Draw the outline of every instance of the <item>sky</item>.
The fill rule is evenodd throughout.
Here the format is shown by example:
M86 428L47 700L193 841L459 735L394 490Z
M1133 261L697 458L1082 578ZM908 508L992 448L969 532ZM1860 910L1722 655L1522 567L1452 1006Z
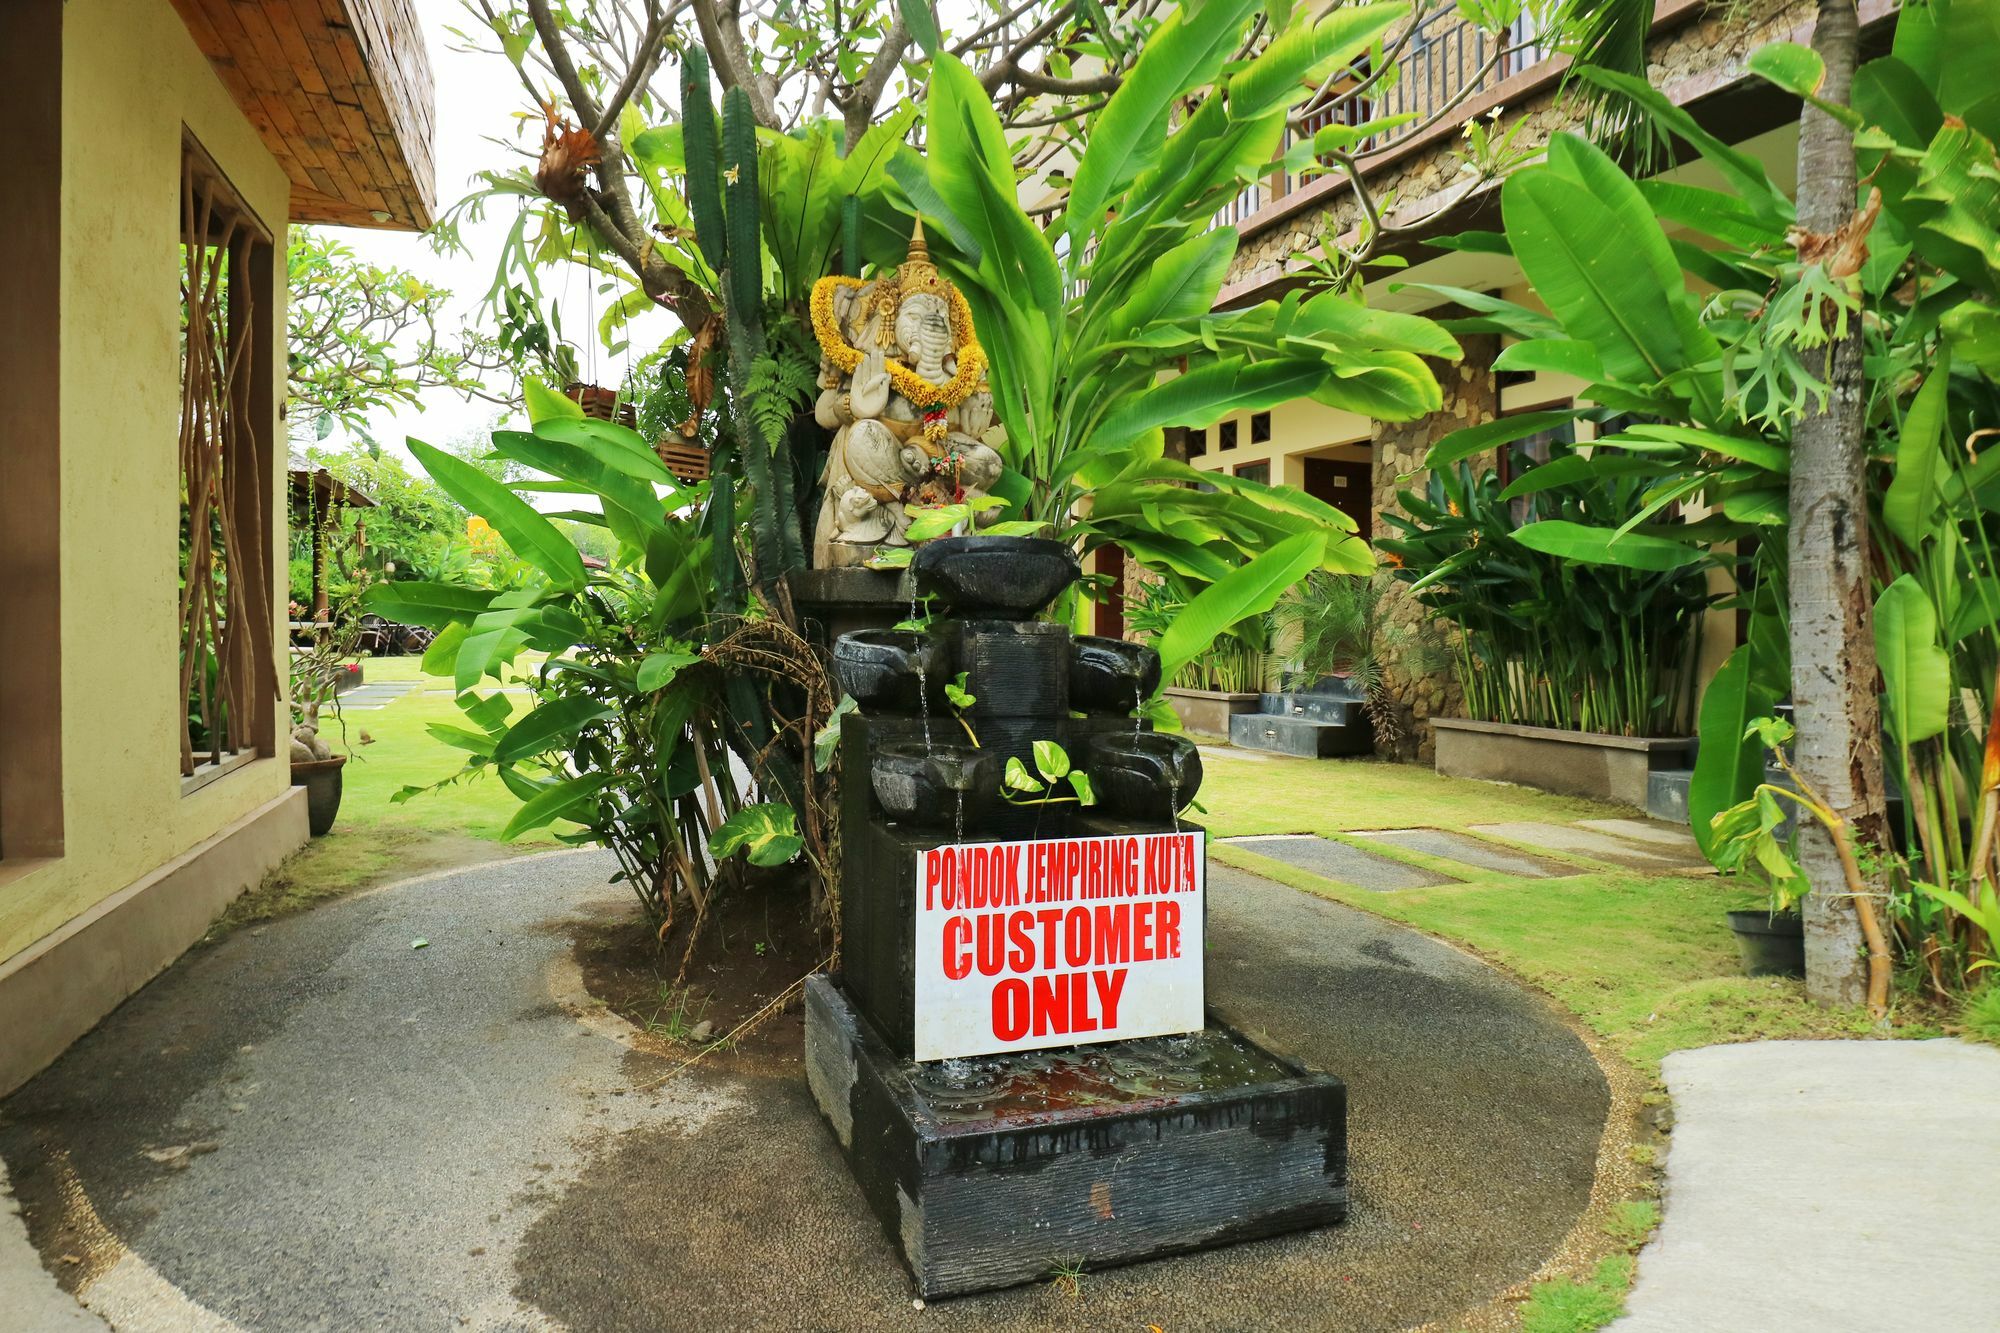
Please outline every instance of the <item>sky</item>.
M435 154L440 215L471 190L477 171L504 168L521 160L491 138L514 142L528 100L518 76L504 57L466 52L446 28L466 26L470 18L454 0L426 0L419 8L434 79L436 106ZM484 223L463 228L469 254L438 255L425 235L354 228L318 228L372 263L402 267L454 293L444 324L485 320L478 306L490 286L499 250L514 216L511 199L495 200ZM609 299L593 291L599 279L577 266L565 266L565 272L544 276L546 289L553 295L566 339L577 347L586 378L614 387L623 381L626 366L671 333L677 325L663 311L644 316L634 325L633 350L614 356L607 353L595 335L596 319ZM421 409L379 414L370 424L376 440L402 453L406 435L436 444L485 434L500 408L482 400L468 401L446 389L425 392ZM520 142L539 144L539 130L520 131ZM338 446L345 438L338 433L325 444Z

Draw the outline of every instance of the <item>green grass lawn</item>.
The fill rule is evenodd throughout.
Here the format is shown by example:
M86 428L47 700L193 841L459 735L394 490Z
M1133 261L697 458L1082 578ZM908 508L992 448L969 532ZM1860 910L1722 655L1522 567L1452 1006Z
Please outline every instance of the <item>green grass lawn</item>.
M218 925L225 929L289 912L375 885L428 872L559 847L545 828L504 844L499 835L520 803L490 772L396 804L391 798L405 786L429 786L459 769L464 755L432 737L425 729L434 722L465 726L449 678L426 676L418 657L364 659L365 682L414 681L420 687L379 709L347 710L344 742L338 722L323 723L323 735L351 756L343 771L343 798L333 831L312 841L231 906ZM517 697L516 712L528 706L524 695Z
M1543 990L1580 1018L1609 1048L1651 1078L1665 1053L1694 1046L1773 1037L1851 1036L1869 1031L1865 1013L1821 1010L1805 1001L1801 982L1744 978L1723 912L1758 902L1758 893L1709 875L1644 874L1537 849L1537 855L1575 863L1586 874L1552 879L1523 879L1357 839L1370 852L1450 874L1462 883L1384 893L1338 883L1237 846L1213 845L1212 858L1463 944ZM1555 822L1637 815L1628 808L1506 785L1443 777L1417 766L1362 760L1244 759L1216 756L1205 764L1202 819L1217 837L1279 833L1313 833L1337 839L1357 831L1428 826L1463 831L1468 825L1513 820Z
M1314 760L1274 756L1240 757L1214 756L1206 760L1200 799L1204 820L1218 837L1281 833L1331 833L1409 827L1462 828L1465 824L1522 820L1562 821L1634 815L1630 808L1514 786L1443 777L1426 767L1368 759Z

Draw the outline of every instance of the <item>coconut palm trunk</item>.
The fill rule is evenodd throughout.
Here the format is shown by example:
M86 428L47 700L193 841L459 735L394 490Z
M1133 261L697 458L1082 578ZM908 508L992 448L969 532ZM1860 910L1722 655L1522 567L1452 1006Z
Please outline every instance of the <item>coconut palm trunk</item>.
M1796 731L1795 766L1862 844L1886 845L1885 799L1868 580L1869 530L1865 495L1860 324L1849 322L1849 336L1831 344L1828 368L1831 391L1823 409L1802 419L1794 429L1790 486L1790 630ZM1815 889L1805 900L1808 994L1821 1004L1859 1004L1866 994L1867 973L1860 913L1849 893L1834 843L1824 828L1801 827L1800 861ZM1808 103L1800 125L1798 211L1801 249L1838 232L1857 212L1856 156L1851 131ZM1820 0L1812 44L1826 65L1821 97L1829 103L1847 105L1857 55L1859 24L1854 0Z

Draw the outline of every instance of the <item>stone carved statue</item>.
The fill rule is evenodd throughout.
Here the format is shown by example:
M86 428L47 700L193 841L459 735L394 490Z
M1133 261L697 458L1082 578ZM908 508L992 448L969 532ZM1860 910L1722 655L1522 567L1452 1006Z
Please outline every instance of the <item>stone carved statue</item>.
M871 281L837 276L820 279L812 293L813 325L822 350L816 419L835 434L822 482L823 497L814 535L813 566L826 569L864 564L884 546L904 546L912 506L949 504L984 495L999 478L1002 460L983 438L994 422L993 402L984 382L985 365L964 300L931 262L919 223L904 265Z

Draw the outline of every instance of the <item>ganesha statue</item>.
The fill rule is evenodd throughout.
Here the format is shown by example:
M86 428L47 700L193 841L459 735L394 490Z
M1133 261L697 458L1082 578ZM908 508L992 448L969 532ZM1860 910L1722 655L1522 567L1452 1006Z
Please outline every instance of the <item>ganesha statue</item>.
M1001 458L984 438L995 422L992 397L985 384L985 363L964 298L932 264L919 222L905 262L894 271L868 280L836 276L819 279L812 292L813 326L822 351L816 419L835 434L822 480L823 496L814 535L814 567L818 569L866 564L887 547L906 546L912 508L960 503L984 496L1001 475ZM973 523L989 521L992 513L974 508Z

